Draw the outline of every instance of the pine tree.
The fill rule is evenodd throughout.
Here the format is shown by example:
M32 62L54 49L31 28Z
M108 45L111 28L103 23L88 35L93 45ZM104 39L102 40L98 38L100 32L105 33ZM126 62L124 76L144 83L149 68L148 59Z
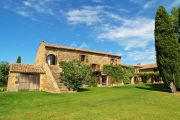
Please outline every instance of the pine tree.
M179 63L180 58L179 49L179 45L178 40L175 34L174 29L170 21L169 15L168 14L163 6L160 6L157 11L156 13L155 22L155 39L156 57L157 63L160 74L165 83L170 87L172 92L176 92L176 83L180 82L179 81L180 76L178 72L180 72L179 69L180 64Z
M21 56L18 56L16 63L21 63Z

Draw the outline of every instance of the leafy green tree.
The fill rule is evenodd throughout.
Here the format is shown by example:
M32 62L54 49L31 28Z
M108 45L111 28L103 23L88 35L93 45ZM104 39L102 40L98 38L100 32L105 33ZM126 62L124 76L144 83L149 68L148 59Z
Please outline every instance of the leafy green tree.
M166 84L170 87L172 92L176 92L176 82L177 84L180 78L179 74L180 68L179 70L180 64L179 59L180 61L179 47L178 40L175 34L174 29L170 21L168 13L167 13L165 8L162 6L160 6L157 10L155 20L155 39L156 57L157 63L159 72L163 79Z
M92 73L90 67L87 65L79 61L71 61L67 62L63 61L64 62L60 62L60 66L63 70L63 72L61 74L60 80L62 80L66 86L70 89L75 90L73 91L78 91L83 84L86 84L91 83L91 77Z
M18 56L16 63L21 63L21 56Z
M4 86L7 85L7 81L9 72L9 64L6 62L0 62L0 86Z

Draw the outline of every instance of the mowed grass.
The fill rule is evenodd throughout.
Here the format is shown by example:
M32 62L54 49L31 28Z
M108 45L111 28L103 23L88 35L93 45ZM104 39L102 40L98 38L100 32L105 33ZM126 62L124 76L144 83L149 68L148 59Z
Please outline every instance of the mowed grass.
M7 93L9 92L0 93L0 120L180 120L180 95L170 93L165 89L159 92L159 88L155 89L160 85L140 85L126 86L122 87L102 88L89 88L77 93L53 94L48 93L44 92L29 92Z

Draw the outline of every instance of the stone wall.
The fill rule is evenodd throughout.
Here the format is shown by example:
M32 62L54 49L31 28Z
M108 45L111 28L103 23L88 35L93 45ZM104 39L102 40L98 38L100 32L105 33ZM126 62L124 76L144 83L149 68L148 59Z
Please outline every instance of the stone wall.
M37 51L35 60L35 64L43 65L43 63L46 63L46 59L45 56L46 58L45 53L45 43L43 42L42 41Z
M18 91L19 83L19 81L20 73L10 73L8 79L7 91Z
M10 72L9 75L8 80L7 91L19 91L20 87L20 82L23 77L24 79L26 74L26 76L29 75L36 75L34 74L30 74L16 73ZM46 75L44 74L40 74L40 78L38 76L38 79L40 79L40 86L39 85L40 89L38 90L43 90L44 86L45 86L44 82L46 79ZM34 90L32 88L32 84L30 89L29 87L29 90ZM32 79L32 76L31 77Z
M94 64L98 64L100 67L101 72L103 69L103 65L107 64L111 64L111 58L116 59L116 64L120 64L121 60L120 57L114 56L106 55L95 53L83 51L81 53L81 51L59 48L46 47L46 45L43 41L40 45L38 50L36 56L35 64L38 64L43 65L45 73L45 75L41 75L40 82L40 90L44 91L57 93L61 92L61 90L58 86L58 84L56 80L54 79L57 77L53 76L51 69L50 71L51 65L50 67L47 63L47 56L51 54L56 56L56 63L58 63L54 66L59 67L59 62L64 61L80 60L80 55L84 55L86 56L86 60L85 63L89 65ZM57 71L57 74L59 74L59 71Z
M46 64L43 65L43 66L45 73L44 75L41 75L40 80L40 90L54 93L60 93L60 90L55 79L54 78L54 77L51 72L49 66Z
M117 64L121 63L120 62L120 59L117 57L113 57L105 55L96 54L94 53L80 52L71 50L57 49L50 48L46 48L45 56L49 56L47 55L52 54L56 56L57 60L57 66L60 61L65 61L80 60L80 55L85 55L87 60L85 61L88 65L95 64L99 64L100 66L101 71L103 69L103 65L106 64L111 64L111 59L114 58L117 60Z

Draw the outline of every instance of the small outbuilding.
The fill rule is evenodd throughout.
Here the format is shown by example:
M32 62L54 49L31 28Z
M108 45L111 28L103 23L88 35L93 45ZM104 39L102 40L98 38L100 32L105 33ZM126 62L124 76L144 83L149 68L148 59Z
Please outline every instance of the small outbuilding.
M38 65L22 64L11 64L10 67L8 82L8 88L7 86L8 91L36 91L40 90L40 84L41 76L45 73L42 67L43 66Z

